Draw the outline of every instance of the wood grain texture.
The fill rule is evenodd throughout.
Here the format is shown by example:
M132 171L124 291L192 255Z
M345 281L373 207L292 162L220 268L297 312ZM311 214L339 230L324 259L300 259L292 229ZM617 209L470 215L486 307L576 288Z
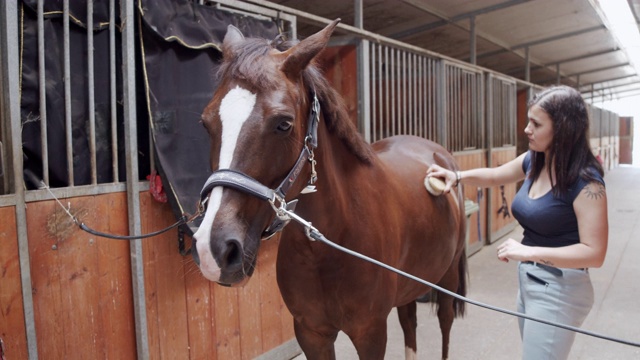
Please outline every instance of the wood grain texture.
M29 203L27 210L27 221L34 301L35 323L38 342L38 353L43 358L62 358L69 359L102 358L106 355L122 358L135 357L136 352L131 293L129 250L128 243L99 238L80 230L54 200ZM91 228L102 232L126 233L126 199L123 193L80 197L64 200L71 205L71 212Z
M0 328L0 337L4 343L8 359L26 359L28 355L22 291L18 241L16 227L15 206L0 207Z

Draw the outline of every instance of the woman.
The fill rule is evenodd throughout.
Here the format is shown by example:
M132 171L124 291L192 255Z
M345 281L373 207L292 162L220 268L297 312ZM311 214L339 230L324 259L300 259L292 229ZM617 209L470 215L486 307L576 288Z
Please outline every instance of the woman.
M593 290L587 268L600 267L604 262L608 240L607 200L603 177L603 169L591 151L588 138L589 117L585 103L578 91L565 85L549 88L536 95L529 104L528 123L525 132L529 140L529 151L498 168L483 168L453 172L434 165L428 169L427 175L446 179L445 193L459 183L487 187L525 180L514 199L511 211L524 230L522 243L510 238L497 247L497 257L502 261L519 261L519 291L517 301L518 311L536 317L578 327L582 324L593 304ZM523 359L567 359L576 333L534 321L519 319L523 348Z

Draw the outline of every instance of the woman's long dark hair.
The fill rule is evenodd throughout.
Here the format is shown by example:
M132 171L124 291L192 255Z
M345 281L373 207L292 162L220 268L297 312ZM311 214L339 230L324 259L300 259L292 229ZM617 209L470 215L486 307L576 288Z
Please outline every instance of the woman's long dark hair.
M553 185L552 173L555 173L556 182L553 188L553 195L558 196L566 194L570 186L577 181L579 177L590 182L596 180L596 170L601 176L605 175L602 167L592 152L589 143L589 115L585 102L578 91L568 86L553 86L539 93L529 102L529 107L537 105L548 114L553 124L553 139L548 152L550 158L545 160L545 152L538 152L532 151L531 162L532 171L530 175L535 182L545 165Z

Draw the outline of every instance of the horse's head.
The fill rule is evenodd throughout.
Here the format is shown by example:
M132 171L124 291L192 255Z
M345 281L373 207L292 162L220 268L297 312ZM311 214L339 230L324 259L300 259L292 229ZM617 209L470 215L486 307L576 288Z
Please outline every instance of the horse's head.
M223 41L223 63L220 70L221 82L212 99L203 112L202 119L211 139L210 161L214 174L203 191L202 197L206 199L207 207L203 221L194 236L200 269L207 279L228 285L236 284L250 277L253 272L261 239L274 218L274 211L268 201L243 187L241 183L262 190L281 189L289 176L300 174L300 179L287 186L290 195L298 195L307 184L311 171L308 161L297 161L309 146L307 137L313 92L305 88L304 73L312 61L326 45L338 19L321 31L282 51L271 42L261 39L246 39L237 28L230 26ZM298 169L292 172L295 163Z

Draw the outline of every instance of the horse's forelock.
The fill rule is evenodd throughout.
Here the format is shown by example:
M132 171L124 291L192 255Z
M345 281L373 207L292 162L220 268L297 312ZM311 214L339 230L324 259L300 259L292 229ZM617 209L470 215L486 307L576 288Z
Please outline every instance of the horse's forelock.
M272 69L264 66L266 58L273 48L272 42L264 39L254 38L248 38L240 44L235 45L231 51L223 53L223 62L218 71L219 78L228 77L240 79L257 88L273 89L277 75L277 69Z

